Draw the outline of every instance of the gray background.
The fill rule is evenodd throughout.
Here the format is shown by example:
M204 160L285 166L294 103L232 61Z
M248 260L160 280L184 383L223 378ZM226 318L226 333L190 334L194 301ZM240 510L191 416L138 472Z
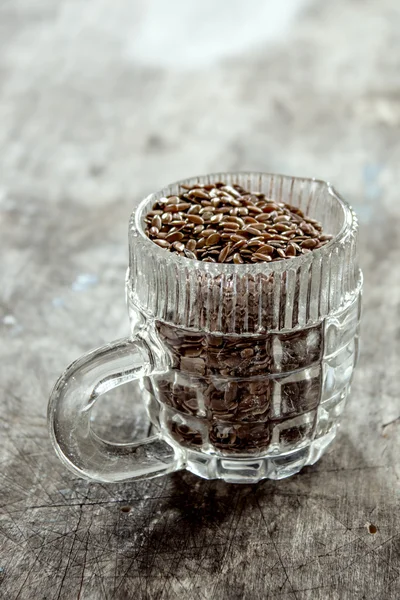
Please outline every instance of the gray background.
M400 371L400 205L398 198L400 151L400 4L395 0L357 0L217 1L41 0L28 2L4 0L0 5L0 530L0 596L2 600L164 599L397 600L400 596L400 406L399 395ZM130 211L143 195L177 179L210 171L247 169L271 171L330 179L355 207L361 223L360 255L365 277L361 359L338 443L317 465L288 480L241 487L203 481L186 472L143 483L108 486L84 483L65 471L50 448L45 421L47 398L55 378L71 360L90 348L128 333L123 286L127 257L127 223ZM126 437L148 429L141 411L131 414L132 389L118 392L120 412L111 418L112 434ZM106 402L98 408L103 425L108 417Z

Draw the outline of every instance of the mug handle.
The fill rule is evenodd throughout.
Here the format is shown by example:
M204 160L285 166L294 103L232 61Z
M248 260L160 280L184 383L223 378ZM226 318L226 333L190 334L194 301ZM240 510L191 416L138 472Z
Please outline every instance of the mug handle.
M109 443L100 438L91 430L91 410L101 395L116 387L159 371L149 345L141 336L131 338L121 339L89 352L70 364L55 384L49 400L48 413L48 421L52 442L58 456L69 469L83 478L100 482L114 482L156 477L184 468L184 459L182 451L163 440L159 433L136 443Z

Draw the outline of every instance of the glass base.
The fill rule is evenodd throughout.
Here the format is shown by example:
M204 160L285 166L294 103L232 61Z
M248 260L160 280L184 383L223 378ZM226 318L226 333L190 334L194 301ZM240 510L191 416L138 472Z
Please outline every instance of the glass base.
M229 483L253 484L263 479L270 479L277 480L289 477L297 473L305 466L315 464L321 457L336 437L337 425L335 424L326 434L316 439L306 446L286 454L241 458L228 458L208 455L203 453L190 450L187 451L187 458L186 469L205 479L221 479Z

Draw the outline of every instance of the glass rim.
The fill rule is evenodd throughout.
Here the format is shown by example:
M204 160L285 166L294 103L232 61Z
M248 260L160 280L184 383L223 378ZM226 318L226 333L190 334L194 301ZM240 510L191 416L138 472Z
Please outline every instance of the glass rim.
M181 179L169 184L158 190L147 195L131 214L129 225L129 236L133 234L140 236L150 252L163 259L167 258L179 266L185 265L217 275L223 273L247 273L251 274L280 272L289 270L311 262L330 253L333 247L337 245L353 231L356 231L358 223L357 218L351 206L337 191L331 183L322 179L255 171L226 171L194 176ZM184 184L191 184L200 183L202 179L207 178L217 181L227 177L255 177L274 177L301 182L306 182L318 184L325 188L327 193L336 201L343 211L343 223L338 233L326 245L303 255L270 262L258 262L253 264L215 263L184 257L160 247L145 235L143 224L144 210L151 202L155 202L160 196L169 193L171 188Z

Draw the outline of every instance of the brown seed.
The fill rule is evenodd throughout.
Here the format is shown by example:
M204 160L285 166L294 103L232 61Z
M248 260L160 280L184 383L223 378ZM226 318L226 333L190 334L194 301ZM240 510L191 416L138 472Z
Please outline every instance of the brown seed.
M270 238L271 240L280 241L287 241L287 238L286 238L282 235L275 233L272 238ZM270 231L272 231L271 229Z
M198 250L204 247L206 243L206 239L203 237L197 241L196 246L196 250Z
M204 220L200 215L194 214L188 214L187 216L187 220L190 222L197 224L204 224Z
M286 256L285 251L281 248L277 248L277 252L280 257L282 258L286 258Z
M244 241L246 242L247 241L245 237L238 234L232 234L230 237L231 240L235 242Z
M238 223L234 222L228 222L224 221L221 226L225 229L223 230L228 230L237 231L239 228L240 230L240 225Z
M201 208L200 205L196 204L194 204L188 209L187 213L190 214L198 214Z
M271 213L279 209L279 206L273 202L269 202L263 209L263 212L266 213Z
M257 252L252 255L252 260L269 262L272 260L271 257L271 256Z
M245 207L242 207L238 208L238 214L241 216L247 216L248 214L248 209Z
M243 260L239 253L235 253L233 256L233 262L236 264L243 264Z
M196 259L197 259L197 255L194 252L187 249L184 249L184 254L187 258Z
M174 220L170 223L171 227L173 227L178 228L183 226L186 225L186 221L182 220Z
M251 225L253 229L256 229L260 231L264 231L267 227L268 226L264 223L256 223Z
M251 204L247 206L249 212L255 214L261 214L263 211L261 209L254 205Z
M284 242L280 241L273 240L269 240L269 245L273 246L275 248L279 248L284 247Z
M245 246L247 246L247 241L242 239L238 241L232 246L231 251L233 253L237 250L241 249Z
M231 186L226 185L221 188L222 190L235 198L239 198L241 195L236 189Z
M193 189L188 192L188 196L192 198L193 197L203 199L209 199L209 195L208 192L200 189Z
M264 213L256 216L256 222L264 223L270 220L270 215L268 214L264 214Z
M287 258L293 258L293 256L296 256L296 249L290 244L289 243L286 249L285 248L285 253Z
M317 240L313 239L306 239L300 243L301 248L304 249L304 248L309 249L313 249L317 244Z
M214 224L217 224L221 222L223 218L223 215L220 213L216 214L215 214L211 217L210 222Z
M274 229L279 232L284 232L290 229L290 228L287 224L283 223L274 223Z
M196 240L192 239L190 239L186 244L187 251L188 250L192 252L196 249Z
M260 246L264 245L264 240L261 238L251 238L247 243L247 244L249 247L256 246Z
M201 233L201 237L206 237L206 238L211 235L217 232L213 229L207 228L208 229L204 229Z
M170 243L182 240L184 236L181 232L177 231L175 231L173 232L168 234L166 238L166 241Z
M172 195L174 196L169 196L167 199L167 204L175 204L179 203L180 199L179 196Z
M207 211L203 213L202 212L202 216L204 220L205 221L206 221L210 220L213 215L213 212ZM206 208L210 208L212 207L208 207ZM201 214L201 211L200 212Z
M206 245L209 246L213 246L213 245L218 243L220 239L220 235L217 233L213 233L209 235L206 240Z
M153 210L149 212L147 216L150 217L152 217L156 215L161 215L163 211L161 210Z
M258 222L256 218L248 216L247 216L243 218L243 220L245 223L246 224L257 224Z
M253 229L255 228L250 225L247 225L243 230L242 228L243 233L249 233L252 235L260 235L260 231L259 233L258 229Z
M162 222L165 223L169 223L171 222L173 218L171 213L163 213L161 217Z
M193 230L193 234L196 235L197 235L203 231L204 227L204 226L199 224L199 225L196 226Z
M169 204L165 206L165 212L170 212L170 213L174 212L178 212L180 211L180 207L179 209L178 204Z
M219 262L223 263L227 257L230 251L231 245L229 244L222 249L218 257L218 262Z
M257 249L257 252L265 254L272 254L274 251L274 247L270 245L266 244L261 246Z
M290 221L290 216L286 215L280 215L276 217L275 216L274 223L276 223L285 222Z
M323 242L329 241L334 238L333 237L333 236L328 234L324 234L319 236L319 240Z
M150 235L155 236L157 236L159 233L159 229L156 227L151 227L149 230Z
M261 233L263 240L265 240L266 241L272 238L273 238L273 234L272 234L268 232L263 232Z
M162 223L160 215L155 215L152 220L152 226L160 230L162 226Z
M159 246L162 248L170 248L170 242L169 244L166 240L160 239L155 239L154 242Z
M172 247L178 251L179 252L183 252L185 249L185 245L178 241L174 242L173 241Z

